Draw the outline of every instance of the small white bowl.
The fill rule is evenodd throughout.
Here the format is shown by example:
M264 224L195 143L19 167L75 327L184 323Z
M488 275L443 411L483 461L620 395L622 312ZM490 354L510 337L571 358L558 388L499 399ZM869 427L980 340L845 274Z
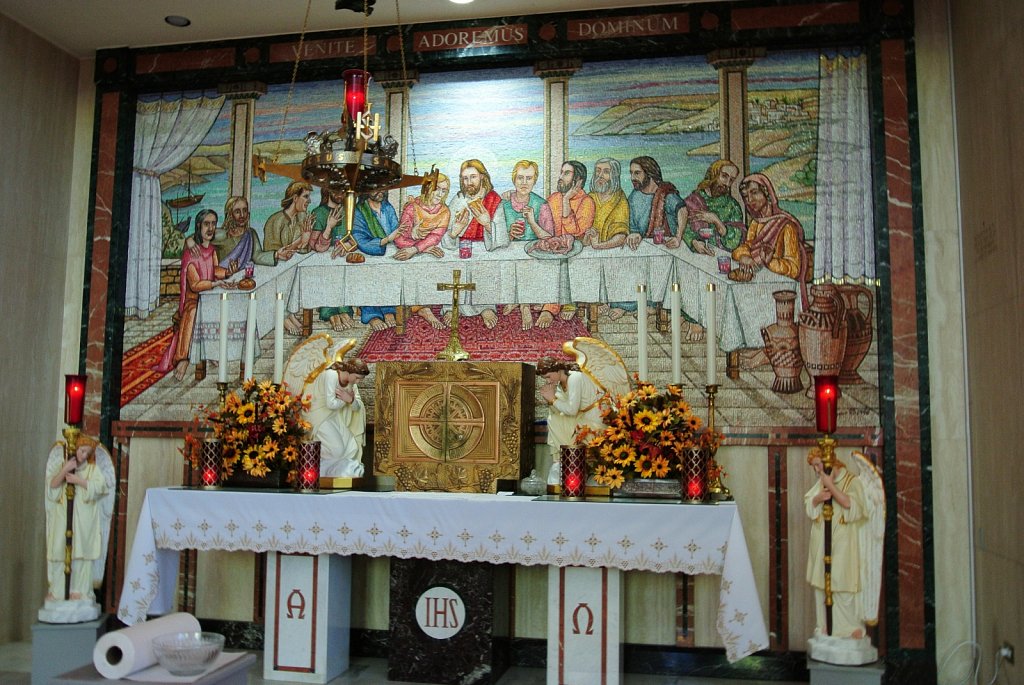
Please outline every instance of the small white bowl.
M180 676L198 675L203 672L212 664L223 649L225 639L222 634L210 632L180 632L161 635L152 639L153 652L161 666L173 675Z

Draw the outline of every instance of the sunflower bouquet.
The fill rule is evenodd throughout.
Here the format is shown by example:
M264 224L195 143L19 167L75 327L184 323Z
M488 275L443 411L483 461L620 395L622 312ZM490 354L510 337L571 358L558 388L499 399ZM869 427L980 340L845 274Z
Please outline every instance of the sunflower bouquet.
M592 472L598 484L619 488L628 480L636 478L664 478L682 473L682 454L686 448L717 448L722 436L716 432L705 429L701 418L694 414L690 405L684 400L680 386L671 384L660 394L653 384L640 381L635 389L621 396L602 412L603 429L582 427L576 437L577 444L586 445L597 462Z
M277 386L269 381L256 382L249 378L243 383L240 395L234 393L227 395L223 405L213 409L201 408L196 420L210 426L216 439L221 440L223 451L223 468L225 476L230 476L238 469L251 476L261 478L276 470L289 470L298 459L300 446L311 426L302 413L309 408L309 399L297 396L288 391L284 385ZM195 468L199 452L196 438L191 434L186 437L186 453Z

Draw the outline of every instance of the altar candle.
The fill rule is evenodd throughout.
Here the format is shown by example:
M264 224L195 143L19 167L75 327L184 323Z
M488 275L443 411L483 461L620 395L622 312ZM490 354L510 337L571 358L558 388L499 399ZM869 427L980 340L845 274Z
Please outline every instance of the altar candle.
M815 398L816 426L818 431L827 434L835 433L837 422L838 376L832 375L817 375L815 379Z
M648 370L647 335L647 288L646 284L638 284L637 289L637 310L638 332L638 373L641 381L647 380Z
M282 383L283 371L284 337L284 307L283 294L278 291L275 305L274 354L273 383L278 384Z
M82 423L84 409L84 400L86 380L86 376L74 374L65 374L65 389L66 393L65 404L65 423L72 426Z
M716 286L712 283L707 284L706 305L705 337L706 341L706 385L717 385L717 380L716 358L717 346L716 315Z
M249 379L253 378L253 370L255 358L256 309L255 293L250 293L247 311L247 316L245 336L244 359L244 378Z
M220 310L219 343L218 382L223 383L227 383L227 372L228 358L227 351L228 329L228 296L226 292L221 294Z
M672 352L671 356L672 364L672 384L681 384L681 312L680 287L678 283L672 283L670 298L671 328L671 338Z

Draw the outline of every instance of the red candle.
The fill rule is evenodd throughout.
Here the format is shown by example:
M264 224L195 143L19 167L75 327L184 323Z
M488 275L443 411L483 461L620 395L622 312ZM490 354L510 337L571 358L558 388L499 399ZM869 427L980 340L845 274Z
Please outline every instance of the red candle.
M365 111L370 73L360 69L350 69L343 72L343 79L345 91L345 105L350 121L355 122L358 114Z
M84 402L86 379L85 375L66 374L65 379L66 402L65 409L65 422L69 425L77 425L82 422L84 407Z
M695 500L702 500L705 494L706 483L704 479L699 477L691 477L687 483L687 494L690 499Z
M299 458L297 466L297 488L301 491L315 491L319 489L321 450L321 443L316 441L301 444Z
M820 375L815 377L815 397L816 427L819 432L830 434L835 432L837 423L837 408L839 388L838 383L838 376L832 375Z
M212 486L218 484L219 476L215 468L207 467L202 473L202 481L205 486Z

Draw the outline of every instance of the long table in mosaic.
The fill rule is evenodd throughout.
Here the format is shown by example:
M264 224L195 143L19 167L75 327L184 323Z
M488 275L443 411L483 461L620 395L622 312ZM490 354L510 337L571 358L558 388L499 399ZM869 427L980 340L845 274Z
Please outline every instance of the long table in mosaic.
M402 492L380 493L348 491L314 494L283 492L154 488L147 491L129 557L117 617L129 625L173 610L180 550L254 551L293 554L415 558L532 566L602 568L666 573L709 574L722 576L717 627L731 662L768 646L768 636L736 503L696 505L606 501L568 502L507 495Z
M644 241L635 250L625 246L602 251L584 247L571 256L529 254L526 242L515 242L491 252L476 248L469 259L460 259L456 252L448 252L440 258L422 254L404 262L393 259L394 245L382 256L369 256L360 264L348 264L325 253L309 256L296 266L297 276L288 296L287 311L295 313L324 306L395 306L451 304L451 292L437 290L437 283L451 281L453 269L461 269L461 281L475 283L475 291L461 295L462 303L475 305L569 303L637 302L637 284L648 284L649 301L667 307L672 282L680 283L683 312L702 325L707 324L704 293L707 283L716 283L719 347L726 352L763 346L761 328L775 322L775 306L772 293L779 290L795 291L798 285L793 279L761 269L750 282L735 282L719 271L717 257L695 253L685 246L674 249Z

